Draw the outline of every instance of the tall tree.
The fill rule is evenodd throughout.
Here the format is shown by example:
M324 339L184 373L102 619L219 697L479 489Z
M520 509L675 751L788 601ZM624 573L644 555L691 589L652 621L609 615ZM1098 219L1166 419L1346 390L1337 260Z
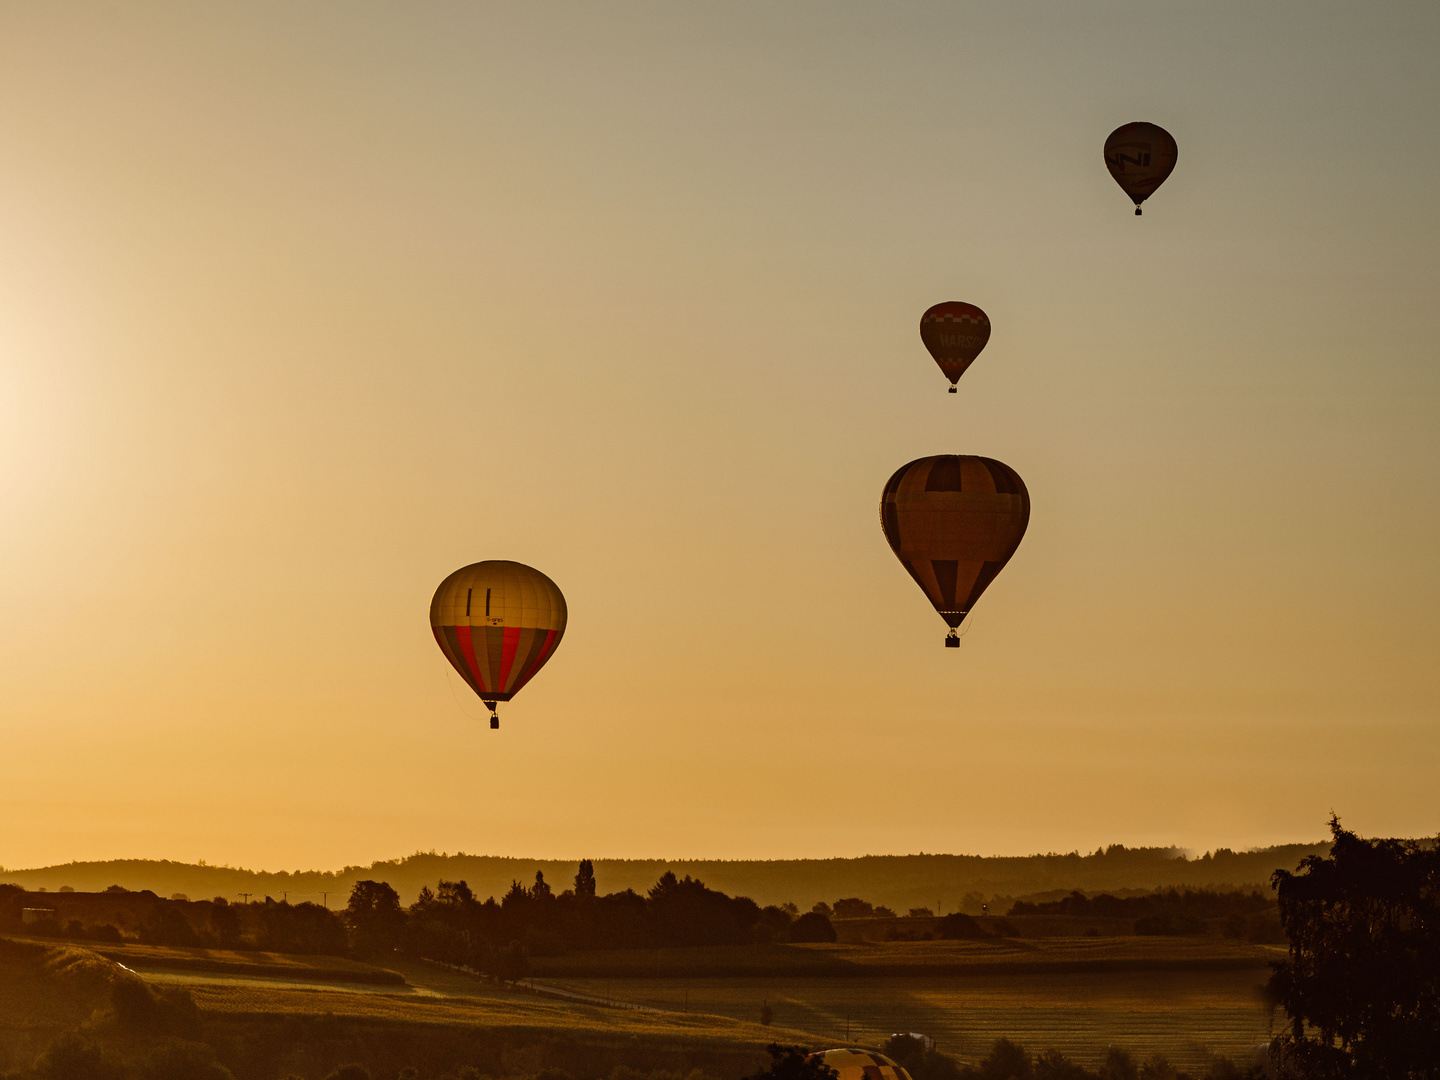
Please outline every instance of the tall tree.
M580 861L574 880L574 892L577 899L583 900L594 899L596 895L596 880L591 860L585 859Z
M1440 1077L1440 846L1408 840L1358 838L1331 816L1332 847L1328 857L1310 856L1301 862L1298 873L1275 872L1281 920L1290 943L1288 958L1276 964L1269 988L1292 1021L1291 1031L1277 1040L1276 1052L1283 1075L1356 1080L1435 1080Z
M367 880L355 882L346 909L346 918L354 937L356 948L365 953L392 951L398 942L404 925L404 915L401 909L398 895L388 883Z

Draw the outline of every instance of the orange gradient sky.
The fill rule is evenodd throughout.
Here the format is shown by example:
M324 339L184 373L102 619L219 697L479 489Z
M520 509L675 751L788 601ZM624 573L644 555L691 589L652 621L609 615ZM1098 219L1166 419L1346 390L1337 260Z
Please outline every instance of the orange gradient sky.
M1440 378L1438 374L1440 7L1336 4L66 4L0 6L0 865L139 855L282 868L338 866L427 849L541 856L783 857L922 851L1022 853L1114 843L1236 847L1321 837L1332 808L1358 832L1414 835L1440 830ZM943 650L944 626L885 545L876 510L883 481L906 460L937 453L982 453L1016 468L1034 502L1027 539L977 607L961 650ZM559 583L571 607L564 645L491 730L430 637L427 603L447 572L486 557L529 562ZM1138 219L1100 160L1106 133L1131 119L1164 124L1179 140L1179 168ZM980 304L995 329L954 397L917 338L920 312L947 298Z

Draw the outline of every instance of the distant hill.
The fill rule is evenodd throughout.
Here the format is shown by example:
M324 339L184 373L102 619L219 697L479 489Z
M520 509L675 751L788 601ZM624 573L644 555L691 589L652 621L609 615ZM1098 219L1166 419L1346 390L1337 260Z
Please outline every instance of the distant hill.
M806 911L816 902L856 896L902 913L915 907L979 913L982 902L998 911L1015 899L1048 899L1071 891L1145 891L1165 887L1267 887L1274 869L1293 870L1302 857L1328 853L1329 843L1285 845L1242 852L1219 849L1191 859L1174 848L1127 848L1117 845L1085 855L1077 853L1003 857L933 854L797 860L594 860L599 892L648 889L665 870L695 877L724 892L748 896L763 904L793 902ZM558 893L571 885L577 862L430 852L336 871L269 872L162 860L106 860L21 870L0 870L0 883L12 882L30 889L100 891L113 884L168 896L179 893L196 900L222 896L322 901L331 907L343 906L354 882L369 879L389 882L409 905L426 884L433 889L438 879L465 880L479 897L504 895L513 879L532 884L538 870Z

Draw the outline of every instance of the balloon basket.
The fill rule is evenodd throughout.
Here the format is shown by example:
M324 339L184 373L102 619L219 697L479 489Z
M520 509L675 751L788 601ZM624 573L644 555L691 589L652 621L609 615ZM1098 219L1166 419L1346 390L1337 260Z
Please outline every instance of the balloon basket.
M1135 216L1142 216L1142 210L1138 205L1135 211Z
M957 631L952 629L945 639L945 648L958 648L960 645L960 640Z
M491 730L500 728L497 714L490 717L490 726Z
M957 387L953 386L949 388L948 392L952 394L958 393Z

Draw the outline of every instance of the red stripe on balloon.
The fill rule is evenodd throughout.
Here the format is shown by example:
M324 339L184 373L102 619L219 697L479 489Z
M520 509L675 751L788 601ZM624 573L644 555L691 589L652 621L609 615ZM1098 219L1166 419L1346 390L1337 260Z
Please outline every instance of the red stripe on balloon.
M514 660L522 628L516 627L505 627L504 631L501 667L498 684L499 688L505 688Z
M482 693L486 691L485 681L481 674L475 655L472 638L472 628L467 625L460 625L455 628L462 653L468 667L475 679L478 687Z

